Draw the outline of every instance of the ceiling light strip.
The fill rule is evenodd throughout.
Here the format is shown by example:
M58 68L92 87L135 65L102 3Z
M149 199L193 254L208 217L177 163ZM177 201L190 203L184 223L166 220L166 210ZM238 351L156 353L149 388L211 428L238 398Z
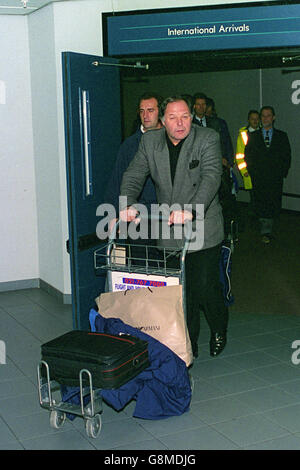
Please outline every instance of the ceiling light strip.
M22 9L23 11L24 7L22 5L21 6L17 7L19 6L0 6L0 9L16 9L18 10ZM33 7L27 6L26 9L30 9L33 10L37 9L37 7Z

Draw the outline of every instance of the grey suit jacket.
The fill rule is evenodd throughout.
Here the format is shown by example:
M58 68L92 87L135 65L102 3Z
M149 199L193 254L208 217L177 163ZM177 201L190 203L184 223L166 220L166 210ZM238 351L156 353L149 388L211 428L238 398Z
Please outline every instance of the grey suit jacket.
M193 225L193 235L198 237L197 243L190 243L189 251L195 251L212 247L222 242L224 236L222 211L218 197L218 191L221 181L222 165L219 134L212 129L198 126L193 124L190 133L183 143L178 160L173 185L171 180L169 152L166 140L166 133L165 128L149 131L143 135L137 153L123 176L121 187L121 196L127 196L127 204L120 205L120 209L136 204L146 179L150 174L155 184L158 203L170 206L177 203L183 209L187 205L186 209L193 210L196 215ZM173 232L170 240L160 240L159 245L180 248L183 240L175 240ZM198 243L201 237L203 238L202 243Z

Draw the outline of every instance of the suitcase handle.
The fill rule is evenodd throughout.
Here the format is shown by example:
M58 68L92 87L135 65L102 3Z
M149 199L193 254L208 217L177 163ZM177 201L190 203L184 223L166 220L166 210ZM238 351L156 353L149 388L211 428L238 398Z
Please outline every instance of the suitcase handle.
M140 364L140 359L139 357L135 357L132 362L132 363L134 367L138 367Z

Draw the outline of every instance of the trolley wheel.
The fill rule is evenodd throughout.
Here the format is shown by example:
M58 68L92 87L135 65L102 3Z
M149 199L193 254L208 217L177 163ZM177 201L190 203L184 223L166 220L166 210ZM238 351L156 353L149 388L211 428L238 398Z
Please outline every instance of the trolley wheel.
M57 410L52 410L50 413L50 426L53 428L58 429L63 426L64 423L66 418L66 414L64 412Z
M96 414L93 418L87 419L86 418L85 424L86 432L87 436L93 438L97 438L101 431L102 423L102 419L100 414Z

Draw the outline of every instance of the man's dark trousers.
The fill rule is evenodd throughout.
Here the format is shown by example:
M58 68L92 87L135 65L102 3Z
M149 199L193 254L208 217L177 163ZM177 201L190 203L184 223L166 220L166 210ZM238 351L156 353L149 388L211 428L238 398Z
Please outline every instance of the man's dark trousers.
M209 326L212 334L217 333L223 334L227 332L228 318L228 308L225 306L220 279L220 269L219 265L221 250L221 244L217 246L199 251L191 252L186 255L185 271L186 308L187 320L187 324L194 353L197 352L197 343L200 331L200 312L203 311Z

